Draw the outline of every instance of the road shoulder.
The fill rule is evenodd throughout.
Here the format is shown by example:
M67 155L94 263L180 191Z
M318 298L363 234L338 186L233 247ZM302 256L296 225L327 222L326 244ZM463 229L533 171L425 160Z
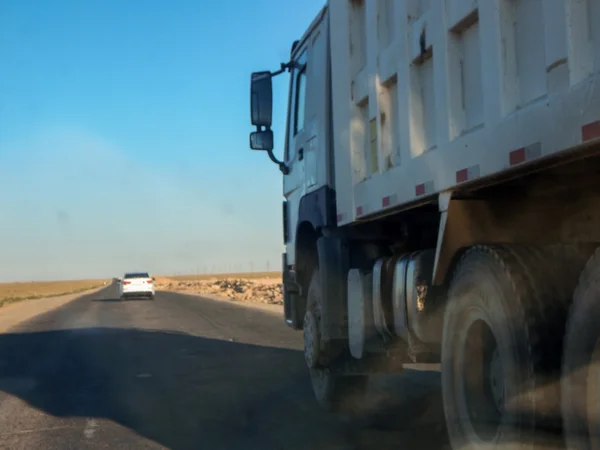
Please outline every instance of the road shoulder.
M63 306L70 302L75 300L83 296L97 293L108 286L102 286L96 288L77 293L53 297L42 298L38 299L25 300L5 305L0 308L0 333L3 333L15 326L38 315L43 314Z
M197 293L181 290L162 290L159 292L169 293L173 293L192 297L203 298L227 303L236 306L247 308L260 310L273 315L282 316L283 314L283 305L268 304L256 303L232 300L226 297L209 293Z

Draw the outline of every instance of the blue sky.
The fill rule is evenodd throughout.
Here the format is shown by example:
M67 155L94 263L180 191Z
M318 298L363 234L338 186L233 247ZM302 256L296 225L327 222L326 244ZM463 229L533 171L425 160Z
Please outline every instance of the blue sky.
M0 5L0 151L0 281L117 276L126 270L146 270L156 273L186 273L206 270L263 269L269 260L271 268L279 268L282 249L281 218L282 180L277 168L265 154L249 151L249 79L251 71L277 68L287 58L293 40L299 38L323 5L325 0L305 0L301 2L231 0L214 2L189 0L159 1L1 0ZM284 131L287 75L275 80L275 132L279 151Z

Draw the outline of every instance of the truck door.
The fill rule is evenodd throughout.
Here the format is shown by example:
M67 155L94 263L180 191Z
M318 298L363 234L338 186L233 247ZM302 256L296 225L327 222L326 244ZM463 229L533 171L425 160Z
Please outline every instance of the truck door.
M306 191L304 155L307 141L307 131L305 130L306 108L308 44L310 40L303 42L304 48L297 53L296 64L291 72L287 132L284 159L290 173L284 176L283 187L287 205L287 215L284 219L287 225L288 237L286 244L287 264L295 264L295 251L294 246L300 200Z

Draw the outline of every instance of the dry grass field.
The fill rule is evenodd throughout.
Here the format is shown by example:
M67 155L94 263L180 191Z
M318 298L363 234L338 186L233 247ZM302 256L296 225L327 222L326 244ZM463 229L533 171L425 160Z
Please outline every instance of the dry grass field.
M184 275L160 277L163 278L168 278L172 280L183 281L194 281L213 280L236 279L252 280L257 279L281 279L282 275L281 271L271 271L269 272L259 272L237 273L210 274L196 275Z
M22 282L0 283L0 306L18 301L52 297L82 292L104 285L107 280L73 280L69 281L28 282Z

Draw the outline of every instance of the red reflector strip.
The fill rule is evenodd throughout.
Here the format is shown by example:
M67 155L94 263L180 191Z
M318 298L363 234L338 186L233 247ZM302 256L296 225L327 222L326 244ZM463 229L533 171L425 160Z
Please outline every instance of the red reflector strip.
M472 180L479 177L479 165L475 165L470 167L459 170L456 173L456 183L460 183Z
M526 161L526 155L525 148L520 148L509 153L509 162L510 166L522 163Z
M363 215L363 208L362 206L358 206L357 208L356 206L356 216L358 217Z
M600 137L600 121L596 121L590 123L583 126L581 130L582 142L586 142L590 140L595 139Z
M510 166L516 165L528 161L532 160L541 156L541 143L537 142L528 146L515 150L509 153L509 162Z
M468 179L468 169L466 168L464 169L462 169L456 172L456 181L457 183L461 183L467 181Z
M433 193L434 191L434 185L433 181L427 181L427 182L419 184L415 186L415 196L420 196Z
M393 195L389 195L382 198L382 207L385 208L390 207L396 204L397 204L397 195L395 194L391 194Z

